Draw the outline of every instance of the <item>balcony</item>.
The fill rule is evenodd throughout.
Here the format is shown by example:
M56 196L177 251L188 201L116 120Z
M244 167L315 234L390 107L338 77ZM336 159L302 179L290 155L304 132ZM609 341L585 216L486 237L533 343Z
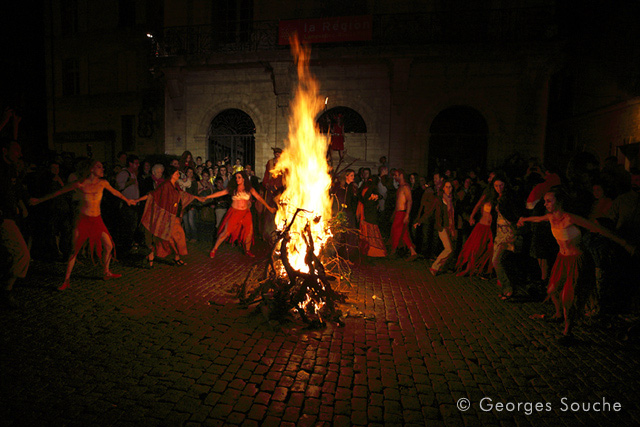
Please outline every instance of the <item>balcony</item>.
M388 46L411 45L483 43L496 44L511 44L546 41L556 37L558 30L554 8L534 8L441 12L425 14L400 14L374 15L372 41L340 43L340 46ZM215 53L234 52L254 52L280 50L289 48L278 44L278 21L232 21L220 26L205 25L201 26L185 26L165 28L163 35L156 41L155 52L156 57L172 57L176 56L205 57ZM317 47L330 46L330 44L318 44Z

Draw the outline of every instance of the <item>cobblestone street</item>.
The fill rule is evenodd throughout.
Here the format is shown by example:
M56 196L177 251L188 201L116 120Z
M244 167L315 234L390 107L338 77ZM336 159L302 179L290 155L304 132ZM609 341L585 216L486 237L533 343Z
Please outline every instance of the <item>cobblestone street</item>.
M347 318L343 327L331 322L322 330L309 330L293 315L290 322L270 326L261 314L239 306L233 294L253 262L234 247L223 245L214 260L209 260L206 243L191 244L183 268L160 262L150 271L123 260L113 264L113 271L124 277L108 282L100 280L101 269L85 260L74 270L71 289L60 293L54 289L62 282L64 264L33 261L27 280L18 283L14 293L22 309L1 312L0 395L0 425L142 426L253 425L273 426L342 425L640 425L640 345L635 340L623 340L616 329L576 327L576 344L567 348L556 343L562 326L528 317L551 308L539 302L516 303L500 301L494 281L456 277L450 274L431 277L426 261L380 260L363 262L353 268L352 285L338 289L349 296L341 307ZM258 247L257 256L267 255Z

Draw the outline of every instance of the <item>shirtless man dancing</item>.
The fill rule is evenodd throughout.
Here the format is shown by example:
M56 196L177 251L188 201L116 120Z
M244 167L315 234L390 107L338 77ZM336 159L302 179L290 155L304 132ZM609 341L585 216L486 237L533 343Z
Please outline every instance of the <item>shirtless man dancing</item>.
M391 256L396 255L396 250L401 240L410 250L409 262L415 260L418 256L414 246L411 241L408 228L409 220L409 215L412 204L412 198L410 189L405 177L405 172L401 169L396 169L393 174L394 179L399 185L396 197L396 204L391 231Z
M102 260L104 271L104 280L119 278L122 275L112 273L109 268L114 245L113 240L106 227L101 217L100 203L105 189L131 206L136 203L125 197L111 186L107 180L103 179L104 173L103 165L98 161L87 160L80 168L81 179L69 184L57 191L41 198L33 198L28 202L32 205L44 202L73 190L80 190L82 201L80 208L80 214L77 220L74 231L74 245L73 252L68 262L64 282L57 290L64 290L70 287L70 278L78 253L88 239L92 256L94 250Z

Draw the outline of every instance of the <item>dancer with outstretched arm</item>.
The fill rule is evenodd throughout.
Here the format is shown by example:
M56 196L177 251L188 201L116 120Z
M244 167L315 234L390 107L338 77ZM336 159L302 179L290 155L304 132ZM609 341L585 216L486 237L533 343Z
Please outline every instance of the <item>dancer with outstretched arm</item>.
M240 241L243 246L246 255L250 257L255 257L250 251L254 236L252 216L250 209L251 203L251 196L264 205L271 213L275 213L277 209L268 205L262 197L251 187L251 183L246 173L243 171L235 173L229 183L227 189L214 193L206 198L208 199L219 197L230 194L232 198L232 205L228 210L219 228L217 241L210 253L210 258L214 258L218 248L228 237L231 242Z
M182 213L189 204L195 200L202 202L206 201L204 197L193 195L181 189L178 183L181 171L170 166L168 170L169 178L153 191L146 195L136 200L136 202L147 200L141 222L147 231L146 239L151 251L147 257L148 268L152 268L156 256L162 258L174 253L173 262L175 266L183 266L187 264L180 257L188 254L185 232L181 225Z
M130 200L114 189L104 177L104 170L101 162L94 160L87 160L79 165L79 173L81 179L69 184L57 191L40 198L31 198L28 203L35 205L46 201L71 191L78 190L82 196L80 210L73 233L73 240L74 244L72 256L68 260L64 282L57 290L64 290L70 287L70 277L78 254L85 242L89 242L92 258L94 251L102 260L104 281L117 278L122 276L111 272L110 265L114 248L114 242L102 219L100 205L105 189L129 205L134 205L135 201Z
M522 226L526 221L535 223L547 221L551 224L551 230L559 246L560 250L550 274L547 292L555 307L555 313L552 319L561 320L564 315L564 328L561 342L569 342L572 336L573 320L579 307L575 300L584 300L586 292L591 281L595 280L595 274L588 255L581 246L581 230L577 227L582 227L592 232L598 233L624 247L629 253L633 254L635 248L624 240L618 237L604 228L584 218L564 211L563 206L566 197L559 188L553 188L543 196L548 213L543 216L520 218L517 225Z

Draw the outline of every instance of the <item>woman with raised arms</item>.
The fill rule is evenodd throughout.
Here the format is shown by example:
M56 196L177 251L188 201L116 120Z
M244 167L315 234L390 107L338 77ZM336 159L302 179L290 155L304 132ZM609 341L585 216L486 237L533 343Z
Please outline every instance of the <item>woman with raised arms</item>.
M601 234L622 246L630 253L634 253L634 247L604 228L584 218L564 211L563 204L565 197L560 188L554 187L544 195L545 206L548 213L543 216L536 216L520 218L517 225L521 226L526 222L538 222L549 221L553 235L559 246L559 252L550 275L547 292L555 307L555 313L552 319L560 320L564 315L564 328L561 342L568 342L572 336L572 328L576 310L581 306L574 301L583 302L595 275L590 257L581 246L581 232L579 227Z
M245 171L241 171L234 174L230 180L227 188L207 196L207 199L220 197L228 194L231 195L232 203L219 227L217 240L213 248L210 253L210 258L214 258L217 250L224 241L229 239L231 243L239 240L243 246L246 255L250 257L254 257L250 250L254 237L252 215L250 209L252 196L261 203L272 213L276 213L276 208L269 206L261 196L251 187L251 183Z

